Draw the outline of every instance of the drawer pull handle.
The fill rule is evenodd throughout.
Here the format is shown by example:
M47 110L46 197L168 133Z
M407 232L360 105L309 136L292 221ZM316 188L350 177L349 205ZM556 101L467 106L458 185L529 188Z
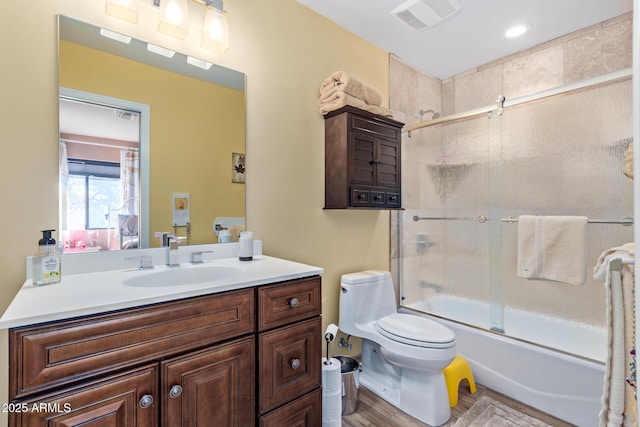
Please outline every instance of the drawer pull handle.
M299 303L299 301L298 299L294 297L289 302L289 306L290 304L291 308L295 308L298 307Z
M292 359L290 363L292 368L293 369L297 369L301 366L301 362L300 359L295 358L293 359Z
M397 196L394 195L390 197L390 200L394 201L397 200Z
M175 385L171 387L169 394L170 397L175 399L181 396L183 390L181 386L179 385Z
M382 196L381 195L377 195L373 198L376 200L381 200L382 198Z
M358 194L357 198L360 200L362 200L366 198L366 195L361 193L362 194Z
M139 404L140 407L144 409L148 408L152 406L154 400L152 395L146 394L141 397Z

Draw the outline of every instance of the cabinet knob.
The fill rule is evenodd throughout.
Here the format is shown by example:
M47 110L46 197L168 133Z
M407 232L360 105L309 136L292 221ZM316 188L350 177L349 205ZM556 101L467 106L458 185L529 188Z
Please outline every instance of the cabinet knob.
M376 195L374 198L374 200L381 200L382 198L382 196L380 195Z
M299 301L298 299L294 297L289 301L289 305L293 308L294 308L298 307L299 303Z
M370 164L375 165L377 165L381 163L381 160L377 159L373 160L372 161L371 159Z
M397 196L393 195L394 196L390 196L390 200L394 201L397 200Z
M146 394L141 397L139 404L140 407L144 409L148 408L152 406L154 400L152 395Z
M366 195L361 193L362 194L358 194L357 198L360 200L365 199L366 197Z
M293 359L292 359L290 363L292 368L294 369L298 369L301 365L301 363L300 359L295 358Z
M182 393L183 390L181 386L179 385L176 385L172 386L169 392L169 396L174 399L180 397Z

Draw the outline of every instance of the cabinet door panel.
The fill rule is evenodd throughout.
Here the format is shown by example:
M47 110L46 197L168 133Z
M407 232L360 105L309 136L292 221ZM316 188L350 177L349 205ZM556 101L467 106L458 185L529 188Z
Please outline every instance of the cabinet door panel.
M138 370L112 377L102 381L43 397L37 400L24 400L19 402L21 408L29 408L29 412L10 414L8 425L18 427L105 427L109 426L120 427L150 427L158 425L157 382L158 384L157 363ZM143 408L140 403L143 396L150 396L154 401L147 407Z
M259 338L260 357L259 364L259 372L260 390L259 403L260 413L264 413L300 395L320 386L321 382L321 318L314 318L297 324L261 334Z
M255 374L253 366L254 356L254 337L247 337L200 352L162 362L162 377L161 394L164 399L162 425L168 427L186 426L191 427L230 426L244 427L254 423L254 388Z
M377 165L376 174L376 181L378 186L393 187L400 187L400 181L401 177L400 170L401 161L399 151L399 144L397 143L381 140L379 141L377 159L381 162Z
M350 146L351 150L350 155L354 161L349 162L350 168L351 183L358 184L375 185L375 148L376 140L373 136L356 133L352 133Z

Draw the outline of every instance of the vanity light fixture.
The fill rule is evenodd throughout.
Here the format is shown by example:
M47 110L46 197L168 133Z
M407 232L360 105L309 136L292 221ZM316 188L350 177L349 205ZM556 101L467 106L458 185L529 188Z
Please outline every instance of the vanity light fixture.
M213 64L208 62L191 56L187 56L187 61L189 64L203 69L206 70L210 69Z
M131 42L132 38L128 36L102 28L100 28L100 34L105 37L115 40L122 43L128 44Z
M223 9L223 0L192 0L195 2L205 6L201 38L201 47L220 54L224 53L230 46L228 13ZM153 5L159 9L157 30L161 33L184 41L188 31L189 17L188 0L153 0ZM107 14L132 23L138 22L140 0L105 0Z
M509 38L513 38L518 37L524 34L531 28L531 24L519 24L511 27L505 32L505 37Z
M222 54L229 48L229 25L227 13L223 9L223 0L206 0L204 3L207 7L204 14L202 36L201 47ZM201 0L193 0L199 2Z
M175 51L173 51L169 49L149 43L147 43L147 50L148 50L152 52L166 57L171 58L175 55Z
M162 0L159 5L159 18L158 31L162 33L181 40L185 38L188 31L188 13L187 0Z
M136 24L138 22L139 10L139 4L138 0L106 0L106 9L105 7L106 14L126 21L132 23Z

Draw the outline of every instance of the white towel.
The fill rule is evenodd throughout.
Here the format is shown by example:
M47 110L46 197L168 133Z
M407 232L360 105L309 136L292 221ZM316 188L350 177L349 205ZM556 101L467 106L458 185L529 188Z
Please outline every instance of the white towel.
M336 91L343 92L360 99L370 105L376 105L378 106L382 104L382 97L376 90L362 83L344 71L337 71L333 73L322 82L320 89L320 98L321 102Z
M630 243L619 247L612 248L602 253L594 269L594 278L604 282L606 291L608 340L608 348L605 369L604 387L602 399L602 406L599 416L599 427L637 427L636 404L635 391L627 381L627 377L635 381L631 366L635 366L635 356L631 353L634 347L634 326L633 297L634 273L632 265L623 265L621 271L611 271L610 264L613 259L633 260L634 252L634 244Z
M336 92L329 98L327 102L321 102L319 105L319 112L323 115L348 105L367 111L374 114L386 117L393 117L393 113L391 111L384 107L376 105L370 105L360 99L343 92Z
M518 224L518 249L517 272L518 276L530 279L548 280L580 285L585 284L587 275L586 252L586 235L587 217L581 216L538 216L524 215L519 217Z

